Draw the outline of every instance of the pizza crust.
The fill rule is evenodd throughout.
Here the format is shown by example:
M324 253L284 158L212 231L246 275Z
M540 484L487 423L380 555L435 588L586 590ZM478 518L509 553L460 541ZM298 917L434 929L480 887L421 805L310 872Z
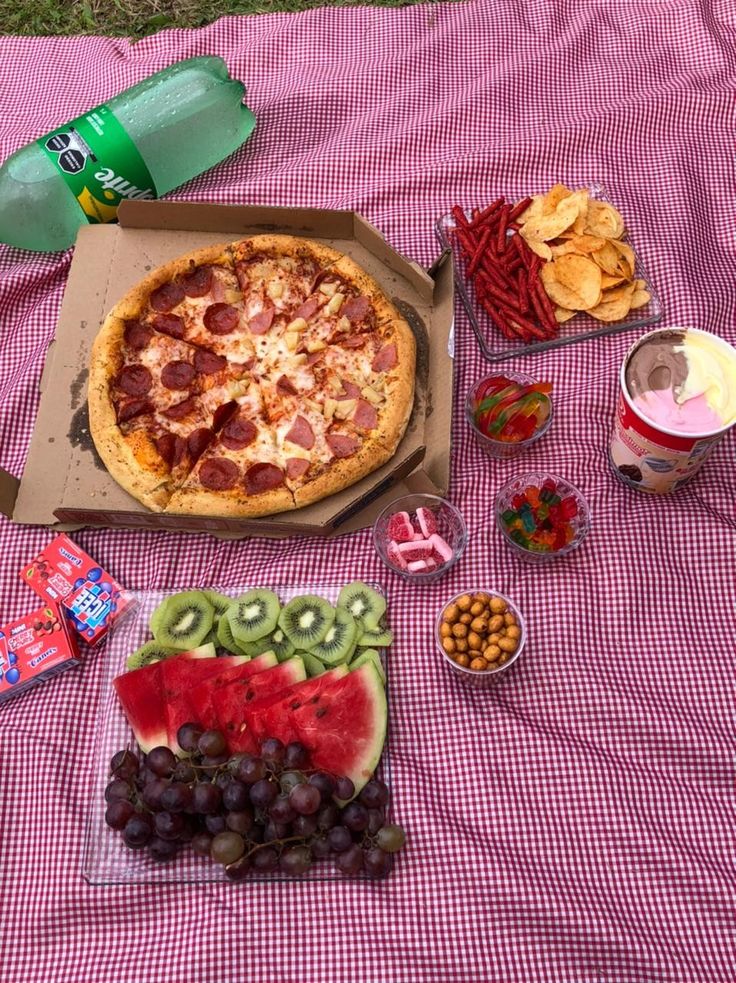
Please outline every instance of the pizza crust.
M116 424L95 436L95 445L111 476L125 491L153 511L160 512L165 510L172 491L170 474L149 436L140 431L124 436Z
M173 494L168 502L165 511L172 514L216 516L220 517L253 518L294 509L295 503L291 492L285 487L274 489L255 496L250 496L243 492L225 491L220 493L203 488L181 487Z

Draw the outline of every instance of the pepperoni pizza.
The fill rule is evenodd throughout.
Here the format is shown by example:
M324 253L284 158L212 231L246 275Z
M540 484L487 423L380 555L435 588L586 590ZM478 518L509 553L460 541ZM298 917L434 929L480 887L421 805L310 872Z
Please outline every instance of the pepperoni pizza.
M89 391L90 428L97 450L113 478L149 509L174 513L252 517L302 507L349 486L392 458L408 423L414 395L415 343L411 330L371 277L345 255L314 241L279 235L260 235L188 254L157 269L124 297L106 318L93 346Z

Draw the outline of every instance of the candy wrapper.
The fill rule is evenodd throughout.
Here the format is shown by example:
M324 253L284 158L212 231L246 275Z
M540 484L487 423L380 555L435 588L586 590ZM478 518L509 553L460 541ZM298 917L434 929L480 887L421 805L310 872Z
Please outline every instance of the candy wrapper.
M65 614L72 625L88 644L95 645L104 638L112 623L133 609L132 595L124 590L111 576L64 534L60 534L21 572L21 576L43 600L60 603Z
M52 602L22 618L3 626L0 630L0 702L10 698L66 669L78 664L79 656L76 640L69 623L57 604Z

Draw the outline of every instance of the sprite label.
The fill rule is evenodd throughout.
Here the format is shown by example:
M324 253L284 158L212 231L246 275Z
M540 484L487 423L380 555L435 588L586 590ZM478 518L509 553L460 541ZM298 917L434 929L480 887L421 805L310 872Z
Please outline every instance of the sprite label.
M90 224L115 221L119 202L124 199L153 199L157 196L153 181L146 165L133 141L107 105L101 105L40 138L37 142L64 179Z

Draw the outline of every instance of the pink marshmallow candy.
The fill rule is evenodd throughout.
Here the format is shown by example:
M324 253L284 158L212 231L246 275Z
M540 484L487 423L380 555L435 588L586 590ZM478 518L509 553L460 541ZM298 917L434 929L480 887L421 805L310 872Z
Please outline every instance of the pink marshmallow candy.
M388 534L392 541L399 543L410 542L413 538L415 534L414 528L408 513L404 511L393 514L390 518L387 530Z
M428 509L420 506L416 511L416 524L424 539L429 539L433 534L437 533L437 524L434 514Z

